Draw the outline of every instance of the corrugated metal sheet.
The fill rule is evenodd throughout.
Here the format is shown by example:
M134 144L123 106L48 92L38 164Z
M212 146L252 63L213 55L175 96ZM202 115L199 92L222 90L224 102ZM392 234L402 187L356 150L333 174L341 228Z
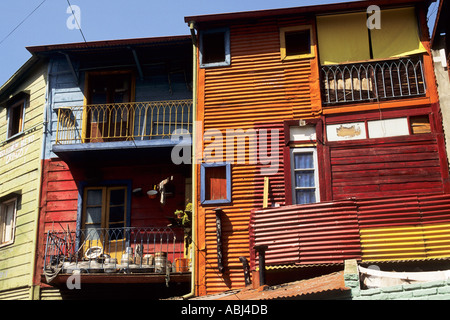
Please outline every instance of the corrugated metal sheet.
M320 95L316 94L317 102L312 102L311 94L319 91L318 77L311 79L313 60L308 59L288 62L282 62L280 58L279 27L307 23L301 19L294 20L263 19L253 24L232 25L230 29L231 47L231 67L201 69L199 79L202 94L199 98L199 109L204 111L201 119L204 124L204 130L219 129L225 137L225 129L279 130L279 139L283 139L283 121L295 118L313 118L313 106L320 102ZM198 236L202 238L198 240L200 246L206 248L199 253L198 278L199 294L211 294L245 286L240 256L249 256L249 238L248 223L251 211L262 206L264 176L260 174L261 164L254 165L248 163L249 152L247 147L246 154L247 164L232 163L232 205L220 205L225 214L222 224L223 248L223 257L226 268L224 276L219 273L217 267L217 246L214 208L202 207L198 208L199 222ZM279 158L280 167L276 174L270 176L270 200L284 205L284 185L282 144L280 145Z
M418 135L416 136L403 137L399 139L373 139L369 141L353 142L352 146L335 144L330 146L330 158L332 177L332 192L334 200L344 199L350 197L383 197L407 195L418 192L438 193L443 191L443 186L437 138L431 135Z
M379 199L347 200L281 208L254 211L250 223L251 244L267 244L269 248L266 254L266 263L270 265L324 263L334 262L339 263L351 256L364 262L377 261L400 261L446 258L450 257L450 194L433 194L428 195L397 197ZM254 252L251 256L251 265L254 269L258 265Z
M335 203L320 203L301 206L289 206L280 208L255 211L250 222L250 227L255 236L254 245L268 245L269 249L266 253L266 265L286 264L290 263L303 264L328 263L341 263L347 259L361 259L361 250L356 205L352 200Z

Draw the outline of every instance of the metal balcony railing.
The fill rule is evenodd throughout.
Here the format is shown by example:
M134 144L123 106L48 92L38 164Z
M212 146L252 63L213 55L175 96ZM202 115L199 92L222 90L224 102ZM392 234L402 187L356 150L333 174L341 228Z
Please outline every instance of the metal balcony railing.
M421 56L405 58L392 60L347 64L321 66L321 75L322 97L324 105L330 105L344 103L359 102L388 99L395 99L407 97L421 96L426 94L426 86L423 69L423 64Z
M110 104L103 104L69 107L62 107L58 109L58 113L56 135L56 144L65 144L88 143L134 140L142 140L170 138L175 130L183 129L185 133L192 131L192 100L169 100L167 101L145 102L137 102Z
M131 273L135 272L146 273L160 273L164 274L176 272L189 272L188 260L185 256L185 251L183 231L165 227L160 228L134 228L86 229L75 232L53 231L47 231L44 256L44 275L55 275L59 273L70 274L75 272L86 273Z

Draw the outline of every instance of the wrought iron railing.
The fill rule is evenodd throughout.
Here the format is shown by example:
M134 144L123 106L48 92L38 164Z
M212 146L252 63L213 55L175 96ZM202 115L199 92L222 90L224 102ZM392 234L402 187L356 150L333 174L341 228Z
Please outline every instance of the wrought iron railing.
M115 104L101 104L58 108L58 114L56 134L56 144L89 143L134 140L142 140L170 138L175 130L182 129L184 133L192 131L192 100L170 100L166 101L119 103Z
M347 64L321 66L322 101L326 105L345 103L358 102L419 96L426 94L426 85L424 76L422 59L419 55L415 57L405 58L392 60Z
M183 231L165 227L160 228L133 228L87 229L69 232L59 231L47 231L44 255L44 274L66 273L70 274L76 271L82 273L100 273L137 272L158 273L189 272L189 267L186 255Z

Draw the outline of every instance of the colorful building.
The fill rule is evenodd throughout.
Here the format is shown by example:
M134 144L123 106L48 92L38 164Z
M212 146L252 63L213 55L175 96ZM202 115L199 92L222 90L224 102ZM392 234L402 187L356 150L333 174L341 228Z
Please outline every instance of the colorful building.
M192 124L192 44L189 36L135 39L40 46L27 48L34 56L49 59L48 91L49 129L45 137L45 146L37 253L34 284L40 287L40 299L70 299L95 297L120 298L158 298L188 293L190 286L190 231L191 173L190 156Z
M36 244L36 232L39 210L40 182L42 171L41 162L43 150L43 137L46 126L45 118L47 102L47 63L43 60L32 56L0 89L0 300L9 300L32 299L36 296L32 276L35 270Z
M434 259L448 259L448 224L446 196L450 188L446 151L426 18L429 1L392 1L378 0L260 11L185 17L197 44L194 102L199 126L195 141L196 205L194 235L198 250L194 260L195 294L201 296L260 283L262 279L274 283L289 279L301 279L342 268L345 260L354 259L368 263L413 261L418 259L425 264ZM267 266L260 268L261 261Z

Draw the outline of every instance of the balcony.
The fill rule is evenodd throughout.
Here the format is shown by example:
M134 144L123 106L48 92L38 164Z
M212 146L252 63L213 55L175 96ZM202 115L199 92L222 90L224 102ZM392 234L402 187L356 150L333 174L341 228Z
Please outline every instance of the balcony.
M154 148L161 147L156 157L161 158L161 162L170 160L170 148L180 143L180 136L182 136L183 143L190 146L190 134L192 130L192 100L186 99L184 100L170 100L162 101L88 105L84 106L61 107L56 110L58 115L56 127L55 142L52 147L52 151L66 162L88 163L92 164L99 160L103 164L121 159L147 159L152 158L155 162L155 155Z
M77 232L51 231L47 232L44 253L43 274L47 283L64 283L68 276L75 274L79 274L83 277L83 281L95 283L106 282L128 283L133 282L144 282L155 283L167 281L185 282L190 280L190 271L189 260L185 256L185 247L183 231L166 227L154 228L134 228L84 229Z
M423 64L421 56L389 60L347 64L331 65L321 66L321 79L322 99L325 106L331 106L346 103L378 101L392 99L408 98L426 95L426 86L423 69Z
M92 143L122 141L140 141L160 139L170 139L175 130L183 129L190 133L192 129L192 100L169 100L167 101L122 103L114 104L102 104L59 108L58 113L56 133L56 145L67 144Z

